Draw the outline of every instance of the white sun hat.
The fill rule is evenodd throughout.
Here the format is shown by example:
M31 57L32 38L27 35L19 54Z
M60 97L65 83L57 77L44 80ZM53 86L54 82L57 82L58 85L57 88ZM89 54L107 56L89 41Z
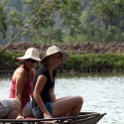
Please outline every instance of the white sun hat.
M17 57L17 60L23 61L27 59L32 59L37 61L41 61L40 57L38 56L40 56L39 51L35 48L31 47L33 48L28 48L25 53L24 56L20 57Z
M69 56L68 54L62 51L59 47L55 46L52 46L48 48L44 57L42 58L41 63L44 63L47 57L52 55L56 53L61 53L62 55L62 63L68 60Z

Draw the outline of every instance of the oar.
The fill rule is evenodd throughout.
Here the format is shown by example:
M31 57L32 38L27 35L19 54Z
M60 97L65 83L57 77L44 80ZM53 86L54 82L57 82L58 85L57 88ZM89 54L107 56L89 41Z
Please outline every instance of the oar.
M26 120L22 119L24 120L9 119L0 119L0 122L34 122L47 121L57 120L61 120L74 119L81 119L86 118L92 116L97 116L101 114L97 113L94 113L96 114L90 114L82 115L74 116L62 117L52 118L42 119L38 119Z

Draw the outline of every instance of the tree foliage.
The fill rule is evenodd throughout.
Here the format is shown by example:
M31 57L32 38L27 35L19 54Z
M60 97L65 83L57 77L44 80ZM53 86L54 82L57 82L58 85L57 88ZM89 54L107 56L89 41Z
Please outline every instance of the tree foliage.
M108 21L110 25L116 25L114 26L120 25L122 24L124 15L124 1L122 0L110 0L112 1L108 0L103 0L105 1L99 2L96 6L96 11L102 19L104 22L104 23ZM106 26L108 27L108 23Z
M7 41L13 41L12 39L16 36L14 35L20 34L14 39L16 42L23 41L39 42L43 43L46 38L48 43L49 42L63 43L72 42L80 42L80 43L88 41L101 42L106 42L106 43L114 41L119 42L123 42L124 40L124 1L122 0L66 0L12 0L1 0L0 3L1 14L0 17L0 31L3 37L3 38L0 39L1 43L3 41L9 42ZM17 33L21 31L21 33ZM2 39L5 38L5 40Z
M5 21L6 19L7 14L6 13L4 9L4 5L6 4L6 1L2 2L0 2L0 31L2 35L3 38L5 38L6 34L7 26Z
M31 10L33 10L28 13L30 19L34 18L33 21L33 28L37 30L38 32L40 31L42 35L43 38L45 36L43 35L46 30L46 29L50 28L51 32L50 31L51 35L54 34L55 34L56 28L55 24L56 25L59 27L58 30L61 28L65 29L69 34L69 35L73 35L75 30L78 29L79 24L80 22L78 16L80 15L78 14L80 11L80 2L77 0L76 1L72 0L53 0L50 1L50 0L35 1L31 0L23 0L24 3L29 6ZM57 36L57 40L59 41L63 40L61 38L61 36L59 40ZM41 32L41 28L45 30L43 30ZM67 33L64 35L68 35ZM50 38L54 38L56 37L52 37ZM57 19L58 17L58 21Z

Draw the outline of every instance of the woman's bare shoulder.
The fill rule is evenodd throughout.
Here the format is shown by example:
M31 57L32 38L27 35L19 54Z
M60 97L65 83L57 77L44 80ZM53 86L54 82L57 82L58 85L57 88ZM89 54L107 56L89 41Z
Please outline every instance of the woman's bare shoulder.
M27 75L26 74L26 70L25 72L24 68L17 68L14 73L13 76L14 77L23 76L21 77L26 77Z

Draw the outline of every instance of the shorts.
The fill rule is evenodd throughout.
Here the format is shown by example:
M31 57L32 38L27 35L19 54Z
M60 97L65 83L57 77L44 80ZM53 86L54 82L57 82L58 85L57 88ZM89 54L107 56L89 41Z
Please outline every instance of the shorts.
M33 117L32 108L32 101L28 101L26 105L22 110L22 115L25 117Z
M7 117L7 115L8 115L12 112L13 108L13 106L10 100L3 100L1 101L0 102L0 119L3 119Z
M40 106L35 106L37 107L32 108L32 112L34 116L38 119L43 118L43 114L39 107ZM45 105L47 109L50 113L52 116L53 104L52 102L46 102Z

